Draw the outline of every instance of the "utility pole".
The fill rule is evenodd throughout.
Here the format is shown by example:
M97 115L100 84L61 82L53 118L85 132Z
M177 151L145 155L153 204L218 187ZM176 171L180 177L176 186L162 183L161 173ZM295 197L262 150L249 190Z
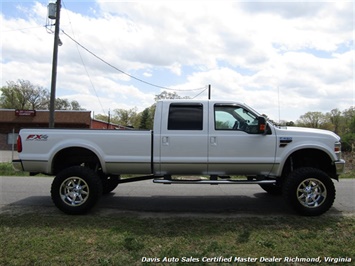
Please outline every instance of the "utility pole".
M208 100L212 99L211 98L211 86L209 83L208 88Z
M55 104L56 90L57 68L58 51L59 41L60 18L60 16L61 0L57 0L56 7L55 27L54 42L53 54L52 69L51 91L50 98L50 103L49 124L49 128L54 128L55 120Z

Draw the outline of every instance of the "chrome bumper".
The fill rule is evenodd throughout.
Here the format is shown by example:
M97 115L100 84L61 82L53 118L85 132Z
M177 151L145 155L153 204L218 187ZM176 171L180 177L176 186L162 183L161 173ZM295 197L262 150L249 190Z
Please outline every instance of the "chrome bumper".
M343 173L344 173L345 167L345 160L341 159L339 161L335 161L336 170L336 174L339 175Z
M21 171L25 170L23 168L22 161L20 160L12 160L12 165L15 171Z

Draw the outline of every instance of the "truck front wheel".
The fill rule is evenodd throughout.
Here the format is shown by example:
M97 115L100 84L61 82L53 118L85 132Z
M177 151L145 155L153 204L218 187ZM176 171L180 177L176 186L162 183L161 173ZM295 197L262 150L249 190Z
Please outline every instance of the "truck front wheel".
M283 194L288 203L299 213L306 216L314 216L323 214L331 208L335 199L335 194L336 194L334 185L330 177L325 173L319 169L306 167L297 169L290 174L284 183Z
M51 196L54 203L62 212L69 214L83 214L89 211L96 203L99 199L102 193L102 184L98 175L92 170L88 168L79 166L74 166L64 170L57 175L53 181L51 188Z

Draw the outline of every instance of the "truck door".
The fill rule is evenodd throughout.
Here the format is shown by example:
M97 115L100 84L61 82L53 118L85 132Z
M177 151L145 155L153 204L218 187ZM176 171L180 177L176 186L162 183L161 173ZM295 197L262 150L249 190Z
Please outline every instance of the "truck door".
M206 174L207 170L208 142L208 105L203 103L169 102L164 102L163 113L168 115L164 115L161 124L161 130L160 134L155 133L154 142L159 141L160 149L159 162L160 170L155 167L155 171L161 174Z
M210 174L223 175L231 175L235 174L246 175L268 175L274 164L275 159L276 137L270 129L269 134L260 134L258 128L258 116L243 106L236 104L215 104L211 103L210 110L210 114L214 117L209 121L213 121L209 126L209 156L208 171Z

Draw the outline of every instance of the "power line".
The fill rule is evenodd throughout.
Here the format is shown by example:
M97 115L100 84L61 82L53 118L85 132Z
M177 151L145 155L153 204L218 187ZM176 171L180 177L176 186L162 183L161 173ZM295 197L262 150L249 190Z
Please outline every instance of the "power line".
M101 102L100 98L98 96L97 92L90 76L88 71L81 54L79 48L77 44L76 46L77 50L82 64L90 82L92 88L95 94L96 98L97 98L103 112L104 113L106 113ZM74 36L76 36L75 35L70 18L68 12L66 12L68 17L71 29L72 32ZM67 11L67 9L65 5L64 1L62 2L64 6L66 11Z
M206 86L204 90L200 92L196 95L193 97L191 98L194 99L200 95L208 89L209 89L208 85L207 88Z
M167 90L180 91L193 91L202 90L206 88L205 86L204 86L200 88L184 90L174 89L158 85L151 83L142 79L136 77L118 68L100 57L88 49L73 38L69 35L63 30L62 31L63 35L64 34L75 43L83 49L99 60L106 64L117 71L125 75L142 83L158 88Z

